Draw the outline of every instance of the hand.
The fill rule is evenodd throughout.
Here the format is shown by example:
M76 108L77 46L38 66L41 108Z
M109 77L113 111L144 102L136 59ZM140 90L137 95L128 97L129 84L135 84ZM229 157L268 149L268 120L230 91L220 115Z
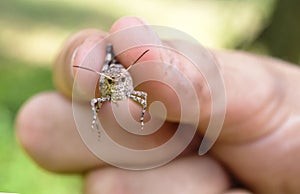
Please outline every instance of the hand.
M72 54L77 47L77 53L72 64L78 64L82 61L88 50L107 34L97 30L84 30L71 37L63 49L56 62L55 79L58 91L39 94L28 101L20 111L17 121L17 137L28 154L42 167L54 172L85 173L85 186L84 190L85 194L116 193L164 193L206 193L252 193L300 193L300 169L299 165L300 133L300 105L298 101L300 97L300 91L297 86L300 82L300 69L288 63L274 59L252 55L247 53L228 51L213 51L214 55L220 64L225 82L227 97L227 108L225 122L220 136L210 152L205 156L197 156L198 143L192 144L183 156L162 167L145 171L129 171L116 168L107 165L91 154L85 146L77 133L72 114L70 97L73 81L71 65ZM147 91L150 87L153 95L162 99L167 99L168 119L174 121L178 120L178 110L174 104L175 97L159 89L163 86L154 84L146 86L142 85L141 89ZM112 27L110 33L132 26L144 24L140 19L129 17L119 19ZM140 53L137 49L118 58L125 66L130 64ZM209 118L209 114L205 112L201 113L204 117L200 119L199 136L201 136ZM251 191L232 189L232 187L231 175ZM203 107L209 102L205 88L198 92L199 100ZM154 141L160 138L166 139L169 134L161 134L150 138ZM203 85L203 81L191 75L195 84ZM100 110L104 112L109 110L110 104L106 103ZM154 52L143 60L150 60L158 56ZM167 130L172 130L172 125L166 125ZM173 65L182 66L182 60Z

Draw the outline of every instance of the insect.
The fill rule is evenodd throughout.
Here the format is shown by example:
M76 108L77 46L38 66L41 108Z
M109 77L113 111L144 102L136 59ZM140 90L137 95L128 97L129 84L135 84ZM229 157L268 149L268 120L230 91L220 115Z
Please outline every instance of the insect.
M92 124L91 127L93 128L98 127L96 123L98 113L100 109L102 104L106 101L110 101L114 103L129 98L138 103L142 106L142 110L140 119L141 129L143 129L144 125L144 116L147 106L147 93L142 91L138 91L134 90L132 78L129 72L128 72L130 68L140 60L149 50L144 51L126 70L123 65L118 62L115 57L113 51L113 47L111 43L106 46L106 54L105 61L102 68L101 72L96 71L92 69L80 66L74 66L72 67L80 68L86 70L91 71L100 75L99 82L99 89L101 96L100 98L93 98L90 103L93 114Z

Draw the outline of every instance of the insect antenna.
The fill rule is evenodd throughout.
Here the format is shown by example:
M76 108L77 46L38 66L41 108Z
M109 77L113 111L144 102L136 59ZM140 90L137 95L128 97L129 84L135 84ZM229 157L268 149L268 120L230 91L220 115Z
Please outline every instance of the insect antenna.
M73 65L73 67L82 69L90 71L102 76L103 76L113 81L114 79L107 75L102 73L89 68L75 65Z
M131 67L139 61L149 50L150 52L150 49L148 49L142 53L130 66L125 70L128 71L129 71Z

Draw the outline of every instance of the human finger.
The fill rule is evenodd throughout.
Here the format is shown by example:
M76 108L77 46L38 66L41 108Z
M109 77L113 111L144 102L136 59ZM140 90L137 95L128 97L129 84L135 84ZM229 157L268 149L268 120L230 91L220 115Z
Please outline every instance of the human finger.
M94 46L94 42L96 42L102 39L106 36L105 32L95 29L86 29L78 32L73 35L67 39L60 51L54 63L53 70L53 81L58 91L67 97L71 99L74 78L73 65L76 64L80 64L83 57L87 54L88 50Z
M23 106L19 112L16 123L17 132L16 133L18 140L22 146L38 165L48 170L58 172L83 172L97 167L98 168L105 166L107 164L98 158L90 151L82 140L78 132L73 116L72 103L64 96L56 92L46 92L35 96L28 100ZM174 129L178 125L171 123L165 123L158 132L145 136L135 136L123 130L117 123L111 110L110 104L107 104L102 107L101 120L110 121L105 123L104 127L107 129L106 133L115 141L124 146L135 150L148 149L154 148L162 144L174 134ZM188 154L196 151L195 149L198 145L198 141L193 141L185 153ZM98 133L94 133L96 139ZM117 162L122 163L122 161Z
M28 102L23 105L17 117L16 126L17 129L16 134L19 142L26 151L35 161L38 164L42 167L48 170L58 172L80 172L98 166L103 166L104 162L101 161L89 151L81 139L77 131L72 114L72 109L71 102L62 95L55 92L46 92L35 96L28 100Z
M140 171L130 171L113 168L109 168L93 171L87 174L85 182L84 191L85 194L99 194L103 193L110 194L119 193L142 194L150 193L163 194L168 193L177 194L181 193L198 194L198 193L213 194L221 193L228 189L230 185L228 177L220 165L212 159L208 157L203 157L191 156L186 158L182 158L164 166L152 170Z
M265 57L259 57L241 53L230 53L224 56L220 53L218 56L221 62L228 62L231 66L231 74L228 69L226 74L232 75L232 73L238 74L244 75L244 78L240 77L239 82L233 83L229 83L228 87L235 86L240 89L241 93L231 93L227 95L239 96L241 97L235 97L236 101L230 102L231 97L228 97L229 104L228 111L229 122L224 125L223 133L213 148L211 153L226 165L230 170L238 179L255 193L298 193L300 189L299 185L300 169L298 165L300 158L298 152L300 147L299 140L299 115L300 109L298 101L300 94L298 87L300 80L300 70L297 66L278 60ZM252 87L247 87L246 82L253 82ZM232 61L232 56L235 56L241 60ZM261 69L260 71L253 72L252 68ZM243 98L249 98L249 101L243 101Z

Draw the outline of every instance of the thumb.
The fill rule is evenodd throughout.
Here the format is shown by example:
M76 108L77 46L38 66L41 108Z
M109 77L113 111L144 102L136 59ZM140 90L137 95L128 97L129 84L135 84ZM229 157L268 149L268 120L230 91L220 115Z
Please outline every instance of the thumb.
M129 67L144 51L149 50L129 71L132 76L136 85L136 90L141 90L148 93L148 103L159 101L165 106L165 110L167 115L167 120L177 122L182 121L190 123L197 123L200 116L200 109L204 120L209 118L210 100L209 88L202 74L192 61L181 53L176 51L173 47L178 44L183 48L188 51L195 48L195 45L185 41L172 40L162 42L154 29L142 20L134 17L123 17L114 23L110 31L110 39L114 46L115 53L119 62L126 67ZM154 115L160 117L164 117L165 111L153 111Z

